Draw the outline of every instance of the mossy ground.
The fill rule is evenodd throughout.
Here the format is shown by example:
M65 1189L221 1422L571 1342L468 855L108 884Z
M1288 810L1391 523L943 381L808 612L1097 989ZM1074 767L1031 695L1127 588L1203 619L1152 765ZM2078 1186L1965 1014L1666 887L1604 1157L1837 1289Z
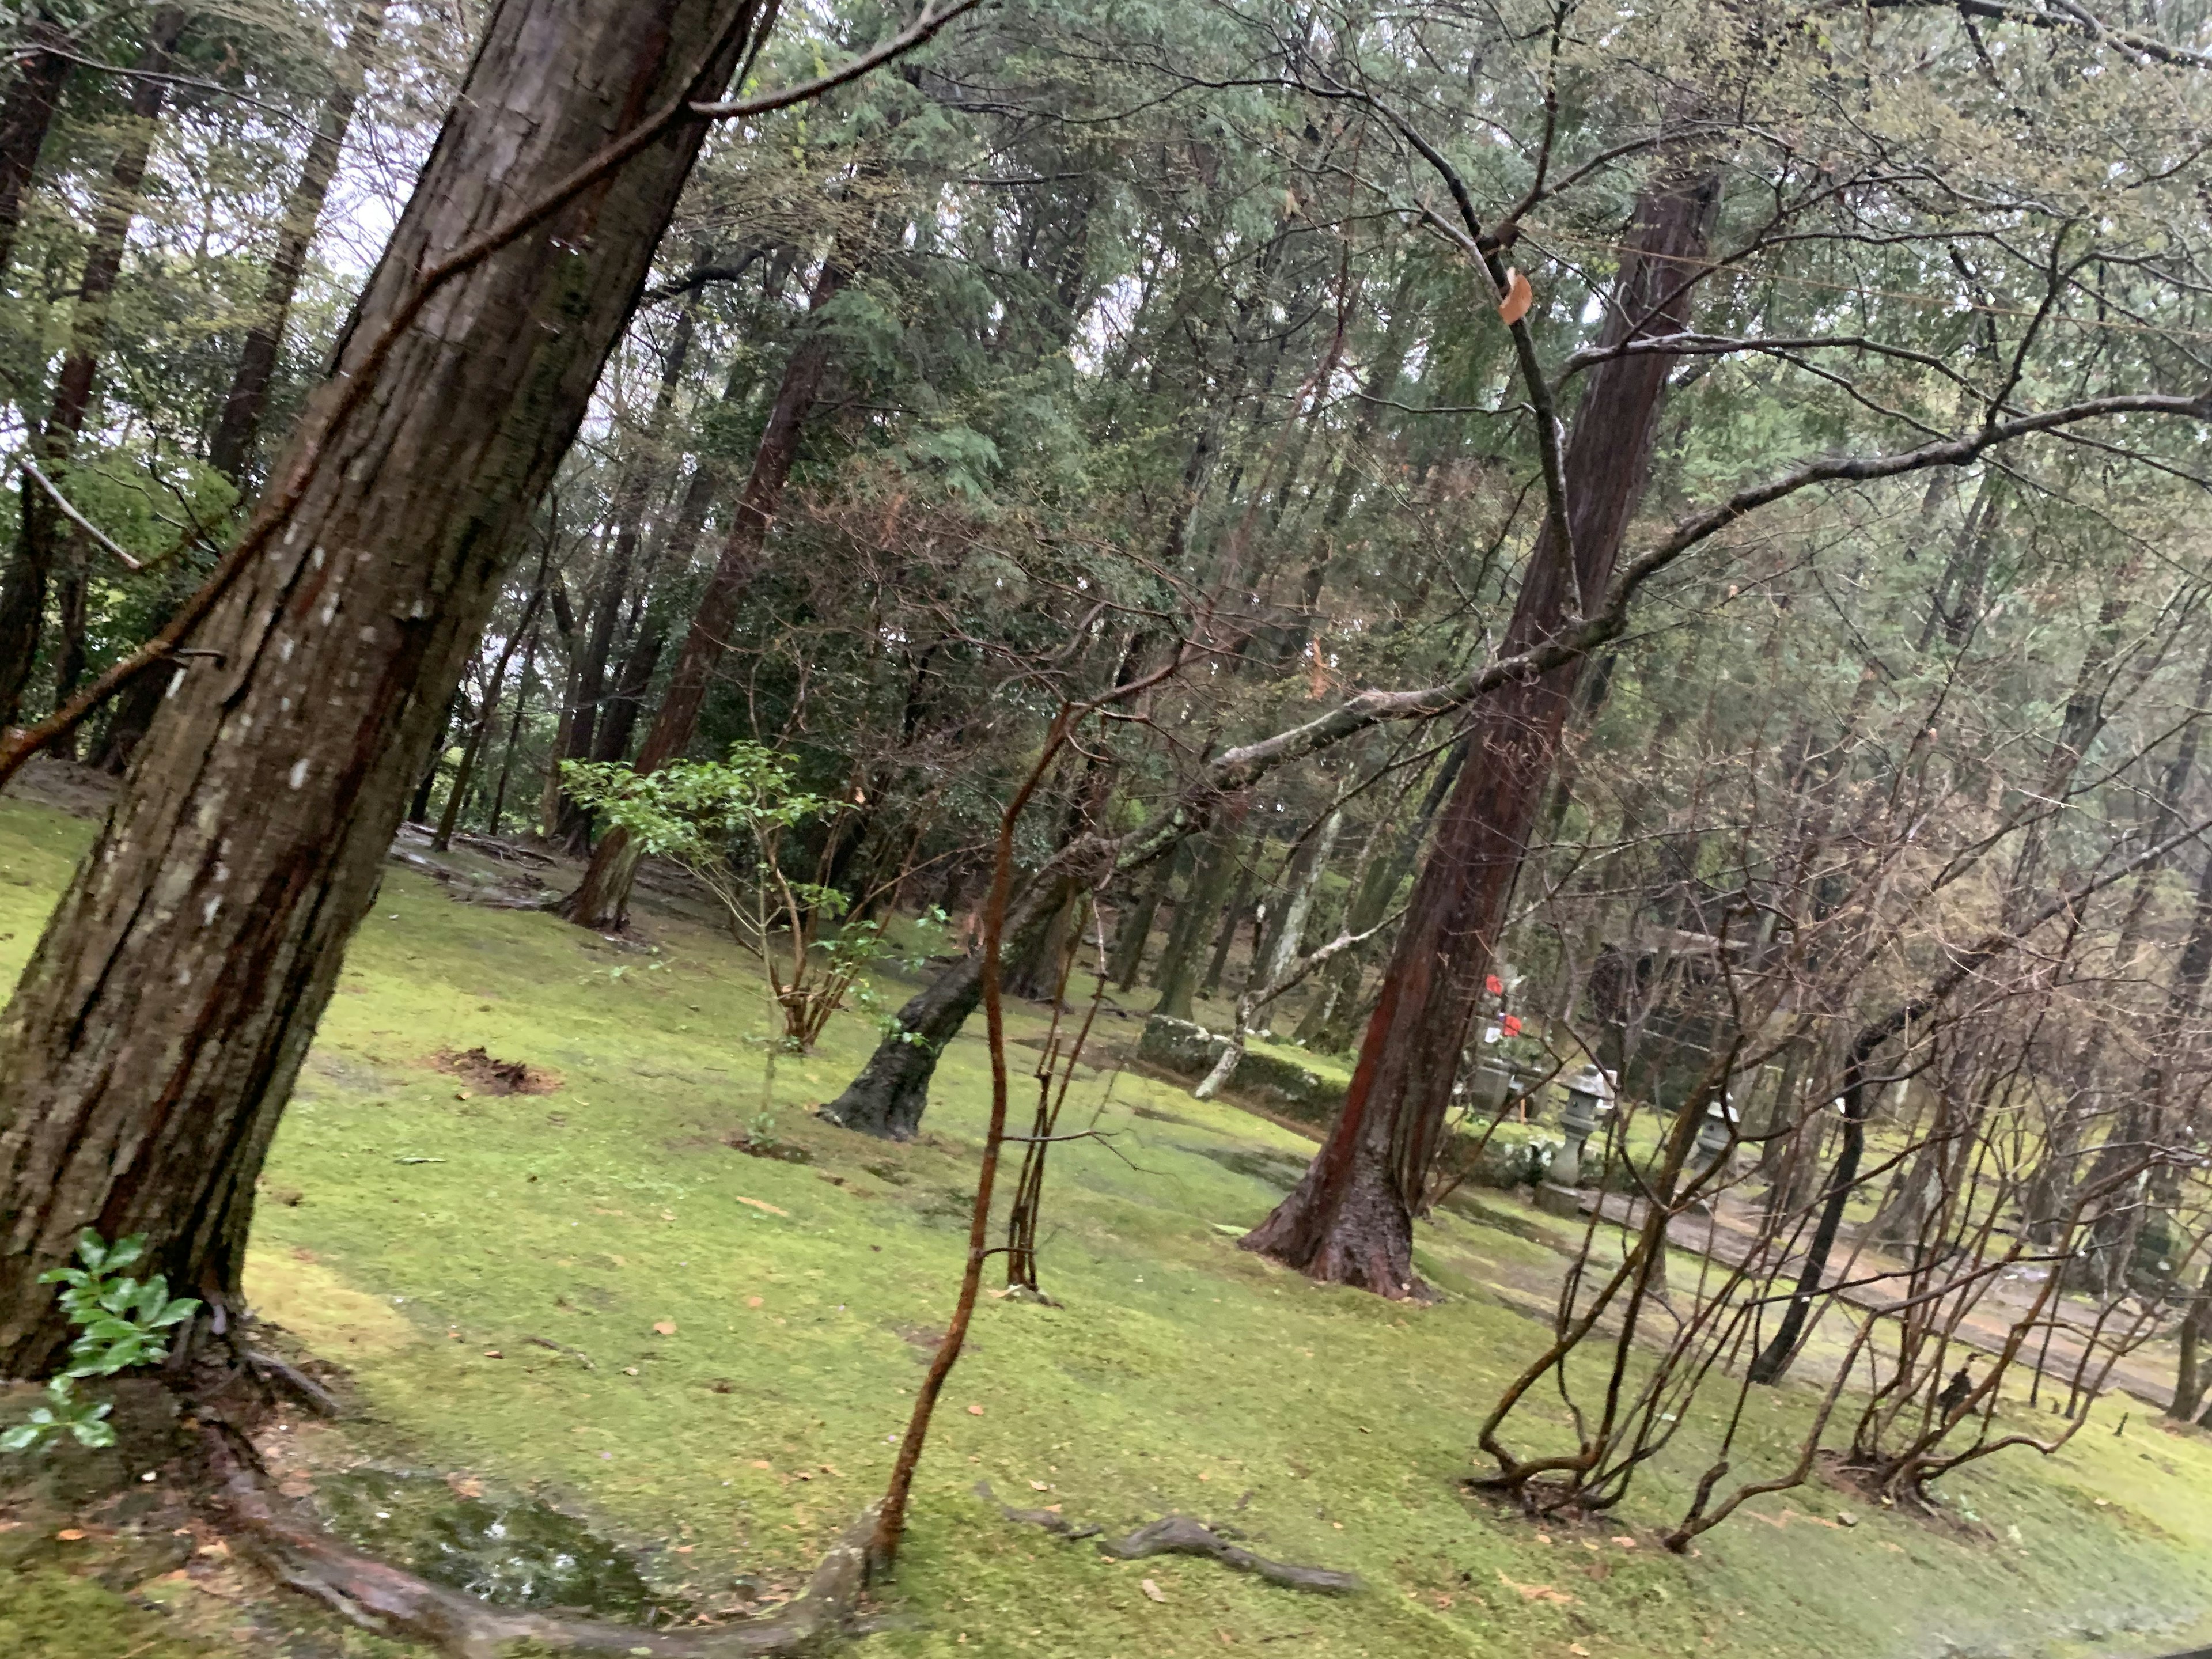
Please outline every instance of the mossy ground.
M1684 1560L1656 1547L1701 1463L1698 1423L1601 1530L1540 1529L1462 1496L1474 1431L1501 1382L1534 1351L1541 1328L1481 1287L1544 1247L1455 1214L1422 1232L1422 1268L1452 1296L1425 1310L1315 1287L1237 1250L1227 1233L1263 1216L1310 1144L1258 1118L1123 1072L1085 1070L1062 1127L1095 1125L1113 1137L1054 1150L1042 1272L1058 1307L987 1301L925 1459L894 1608L914 1620L865 1643L884 1656L1098 1656L1834 1655L2158 1651L2212 1613L2212 1438L2106 1417L2047 1462L2026 1452L1985 1462L1955 1483L1986 1535L1875 1512L1848 1528L1831 1518L1859 1503L1818 1486L1756 1502ZM690 921L652 917L653 953L624 949L542 915L461 906L421 875L393 869L358 938L267 1169L248 1290L267 1317L350 1372L356 1445L390 1462L544 1495L648 1551L657 1576L711 1599L739 1574L789 1585L882 1485L927 1350L949 1311L988 1083L984 1044L965 1036L945 1056L924 1139L892 1146L844 1133L808 1115L860 1062L874 1033L860 1017L840 1016L817 1054L778 1066L772 1133L812 1153L811 1165L748 1156L725 1143L763 1111L758 985L726 940ZM1180 1558L1122 1565L1005 1520L971 1490L986 1478L1002 1498L1118 1528L1176 1509L1237 1524L1276 1557L1358 1569L1374 1588L1346 1601L1294 1594ZM50 1567L5 1587L0 1652L160 1659L210 1650L112 1595ZM89 828L43 807L0 804L0 974L19 965ZM487 1097L427 1061L476 1046L560 1073L556 1093ZM1747 1443L1776 1455L1811 1410L1811 1389L1792 1385L1754 1403ZM1100 1050L1133 1043L1138 1022L1107 1018ZM1016 1112L1035 1097L1017 1070Z

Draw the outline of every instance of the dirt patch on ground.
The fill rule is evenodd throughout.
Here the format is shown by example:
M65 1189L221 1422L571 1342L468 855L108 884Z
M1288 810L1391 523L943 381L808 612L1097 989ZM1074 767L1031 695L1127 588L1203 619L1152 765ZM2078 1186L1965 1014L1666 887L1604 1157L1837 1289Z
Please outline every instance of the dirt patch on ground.
M427 1061L433 1068L465 1081L477 1091L489 1096L548 1095L558 1091L562 1080L557 1073L518 1061L507 1061L489 1055L485 1048L478 1047L465 1052L441 1049Z

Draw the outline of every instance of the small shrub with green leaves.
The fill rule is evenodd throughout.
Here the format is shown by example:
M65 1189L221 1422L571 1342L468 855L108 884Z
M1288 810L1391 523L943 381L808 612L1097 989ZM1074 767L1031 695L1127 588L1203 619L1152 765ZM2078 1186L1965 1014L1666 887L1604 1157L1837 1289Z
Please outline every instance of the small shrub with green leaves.
M197 1298L170 1297L165 1274L141 1279L129 1274L146 1255L143 1234L107 1244L88 1229L77 1241L77 1264L42 1273L40 1282L62 1285L58 1304L78 1334L70 1344L69 1365L47 1385L46 1401L32 1410L27 1420L0 1432L0 1452L20 1453L37 1449L65 1432L87 1447L114 1444L110 1404L82 1399L75 1392L76 1381L159 1363L168 1357L167 1332L192 1316L203 1305Z
M644 853L669 858L690 871L721 904L734 938L762 961L783 1048L801 1054L811 1050L828 1020L851 996L866 1006L876 1000L862 976L872 964L900 957L881 921L844 922L852 901L836 888L801 879L786 869L787 836L797 828L845 812L849 805L801 789L788 760L760 744L739 741L723 762L682 762L644 775L620 763L563 762L562 779L573 797L607 824L627 830ZM927 918L917 927L915 949L924 957L936 937ZM826 941L817 935L824 921L845 923Z

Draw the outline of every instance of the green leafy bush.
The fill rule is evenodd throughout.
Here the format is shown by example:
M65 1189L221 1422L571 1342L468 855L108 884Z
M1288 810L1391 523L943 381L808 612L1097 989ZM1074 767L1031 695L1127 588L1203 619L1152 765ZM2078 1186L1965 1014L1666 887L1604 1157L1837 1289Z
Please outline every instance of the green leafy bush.
M128 1273L145 1255L145 1237L139 1234L108 1245L89 1229L79 1239L76 1253L80 1265L53 1269L41 1275L40 1282L62 1285L58 1304L78 1334L69 1348L70 1364L47 1385L46 1402L33 1409L26 1421L0 1432L0 1453L32 1451L66 1431L87 1447L111 1446L116 1438L107 1419L112 1406L78 1398L75 1382L161 1362L168 1357L167 1332L191 1317L203 1305L197 1298L170 1297L165 1274L141 1279Z

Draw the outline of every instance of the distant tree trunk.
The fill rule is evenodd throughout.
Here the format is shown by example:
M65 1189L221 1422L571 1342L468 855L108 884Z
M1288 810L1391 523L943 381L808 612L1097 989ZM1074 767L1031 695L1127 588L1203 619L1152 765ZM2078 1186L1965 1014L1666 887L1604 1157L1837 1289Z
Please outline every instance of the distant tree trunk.
M42 7L24 24L25 46L33 48L21 64L16 78L0 104L0 278L5 275L21 222L23 198L33 176L71 63L61 53L68 48L69 36L47 8Z
M1241 860L1236 886L1230 897L1214 939L1212 957L1200 987L1200 994L1212 996L1219 991L1231 955L1244 921L1251 913L1261 848L1256 840L1250 856Z
M529 634L517 684L517 695L500 770L489 810L488 833L495 840L499 836L505 802L522 735L540 635L538 628L533 625Z
M2174 1421L2190 1422L2197 1417L2212 1379L2212 1368L2204 1364L2207 1334L2212 1331L2212 1266L2208 1266L2189 1302L2179 1329L2177 1373L2174 1391L2165 1415Z
M1489 694L1470 711L1470 758L1440 822L1370 1018L1346 1100L1327 1141L1298 1186L1243 1243L1315 1278L1400 1297L1414 1291L1411 1228L1528 835L1540 805L1580 662ZM1531 553L1504 647L1510 653L1557 635L1578 592L1602 594L1646 479L1670 357L1656 352L1611 359L1589 374L1565 462L1572 549L1559 547L1547 526ZM1687 276L1705 255L1719 187L1711 176L1656 185L1640 204L1604 340L1680 330L1689 316Z
M112 168L110 188L97 214L73 314L70 343L60 372L50 413L34 446L46 474L58 483L90 409L112 299L148 165L167 83L149 77L166 71L185 18L181 9L168 6L155 12L136 66L143 74L132 84L130 124ZM0 594L0 728L15 723L36 660L49 589L63 558L65 522L52 496L26 473L22 477L18 539ZM58 692L65 701L82 670L87 550L80 544L68 559L61 609L65 634L57 657Z
M566 665L555 736L542 783L538 817L540 837L550 842L556 837L562 805L566 798L560 787L560 764L564 758L572 758L570 746L580 687L581 648L579 623L562 580L556 571L550 595L550 606L562 641L563 659Z
M1133 989L1142 969L1144 954L1160 905L1188 859L1187 842L1146 875L1140 892L1121 919L1117 928L1109 972L1118 991L1126 994Z
M1219 915L1234 875L1238 837L1235 827L1224 823L1212 830L1200 853L1181 898L1154 976L1159 995L1152 1013L1186 1021L1194 1018L1194 1000L1199 976L1199 951L1213 921Z
M433 836L433 848L442 852L449 848L478 760L495 719L508 665L516 645L534 624L536 613L545 591L542 570L538 584L533 590L519 622L504 641L485 688L483 702L464 750L439 823Z
M297 179L285 204L276 248L210 446L209 464L241 488L252 463L291 305L366 76L375 52L386 20L386 0L361 0Z
M670 625L664 608L648 602L605 708L593 745L592 760L619 763L627 755L641 710L665 647Z
M437 775L447 743L447 734L464 709L464 697L458 686L449 699L436 727L429 746L428 761L422 769L405 813L405 821L416 823L427 823Z
M1260 991L1275 983L1295 963L1321 880L1331 859L1344 822L1341 809L1332 810L1294 858L1285 877L1285 888L1261 955L1255 959L1247 989Z
M68 1334L40 1273L66 1261L82 1229L149 1237L149 1266L182 1291L235 1310L256 1177L444 708L628 316L704 133L704 124L678 124L440 291L397 337L362 395L351 387L423 270L517 205L543 198L647 112L726 86L757 13L743 0L504 0L492 9L467 77L297 439L279 466L287 519L190 640L222 657L196 659L162 710L103 830L58 906L0 1024L0 1375L34 1377L52 1365ZM318 416L343 411L337 428L316 441Z
M2117 1118L2091 1164L2086 1185L2094 1189L2110 1187L2175 1132L2173 1067L2187 1064L2185 1054L2191 1015L2202 1002L2208 980L2212 980L2212 859L2209 857L2198 879L2189 926L2167 987L2164 1007L2153 1030L2139 1082L2125 1092ZM2126 1285L2133 1242L2141 1223L2143 1201L2139 1194L2114 1192L2099 1205L2080 1247L2087 1279L2107 1296Z
M710 684L725 653L739 602L757 572L797 454L805 421L818 394L829 360L830 339L819 328L809 330L791 355L726 542L691 621L683 648L634 767L639 774L651 774L683 754L694 735ZM622 925L639 856L625 831L617 828L602 837L577 888L560 904L559 914L583 927L610 927ZM849 277L834 250L824 260L810 297L809 316L815 319Z
M566 739L559 758L579 761L601 760L602 722L613 719L607 678L625 604L630 600L646 506L651 491L661 439L691 338L692 311L687 307L671 349L663 361L663 373L651 418L618 482L611 511L614 536L589 599L589 632L575 668ZM555 836L574 854L587 851L592 830L591 815L563 792L561 796Z

